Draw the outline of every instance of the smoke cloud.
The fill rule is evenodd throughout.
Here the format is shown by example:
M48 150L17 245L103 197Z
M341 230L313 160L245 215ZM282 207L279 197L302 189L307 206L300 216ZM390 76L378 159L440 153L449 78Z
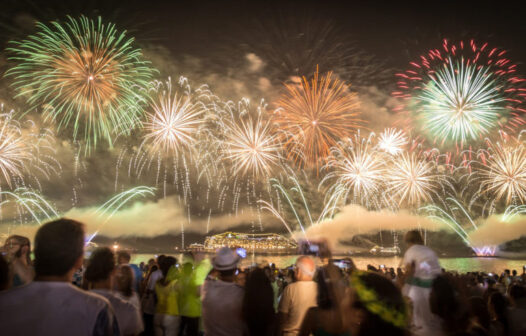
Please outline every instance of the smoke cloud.
M326 239L332 249L338 249L342 246L340 242L350 240L356 235L373 233L382 230L405 230L417 228L432 230L441 229L440 225L425 217L413 215L406 211L393 212L387 211L370 211L358 205L347 205L334 219L325 221L317 225L310 227L306 230L306 235L308 239ZM297 232L295 235L297 239L305 238L302 232Z
M471 232L470 235L471 240L474 246L480 247L485 246L495 246L518 238L522 236L526 235L526 216L522 215L514 216L511 220L507 221L502 220L502 215L493 215L482 221L479 222L478 229Z
M268 214L259 214L248 207L239 210L237 215L231 214L212 216L210 220L202 218L189 218L186 208L182 207L178 204L176 195L152 202L137 202L130 206L115 213L108 220L108 216L102 216L96 212L97 207L79 208L74 208L64 213L63 217L77 220L86 224L86 230L89 235L95 232L105 236L114 237L132 236L151 237L166 234L178 234L182 231L206 234L209 230L220 231L254 223L258 228L260 221L265 223L265 228L275 225L276 221L271 219ZM14 225L10 234L20 234L32 238L40 226L34 225Z

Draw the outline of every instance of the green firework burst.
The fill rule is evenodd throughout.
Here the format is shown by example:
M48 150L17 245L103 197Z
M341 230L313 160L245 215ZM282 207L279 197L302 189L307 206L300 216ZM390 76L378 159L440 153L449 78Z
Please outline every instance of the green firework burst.
M73 139L84 140L87 153L101 139L105 139L112 146L112 135L116 133L128 133L138 122L143 112L142 105L144 98L139 88L147 85L154 72L148 61L143 60L141 50L133 46L134 39L127 37L125 32L118 32L113 24L105 24L100 17L95 21L83 16L78 19L69 17L65 23L53 22L49 25L38 23L36 33L21 41L14 41L8 50L13 54L10 58L18 64L8 70L7 75L14 78L13 86L19 91L18 96L24 96L32 108L41 108L46 119L50 119L56 122L59 129L67 129L72 131Z

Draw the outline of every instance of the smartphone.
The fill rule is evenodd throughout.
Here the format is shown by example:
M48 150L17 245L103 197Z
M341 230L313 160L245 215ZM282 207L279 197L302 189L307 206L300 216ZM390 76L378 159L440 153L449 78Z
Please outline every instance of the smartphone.
M236 253L242 258L246 258L247 254L247 253L246 249L240 247L236 249Z
M385 269L385 264L384 266L383 264L379 266L381 269Z

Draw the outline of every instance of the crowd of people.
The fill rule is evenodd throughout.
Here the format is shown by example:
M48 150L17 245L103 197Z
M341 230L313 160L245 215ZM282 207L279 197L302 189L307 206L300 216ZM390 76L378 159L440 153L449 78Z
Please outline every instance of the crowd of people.
M5 335L260 335L398 335L477 336L526 335L526 273L506 270L500 274L473 272L462 274L443 271L434 252L425 246L419 231L409 231L404 238L408 248L398 269L369 266L366 271L357 270L351 260L335 261L328 255L314 257L306 255L298 257L294 266L280 269L271 263L240 269L241 256L233 249L222 247L210 260L199 254L185 254L180 260L164 254L139 265L130 264L131 256L125 251L115 252L107 247L96 248L85 260L85 233L83 224L69 219L60 219L41 226L33 239L34 251L27 237L11 236L6 240L0 260L0 334Z

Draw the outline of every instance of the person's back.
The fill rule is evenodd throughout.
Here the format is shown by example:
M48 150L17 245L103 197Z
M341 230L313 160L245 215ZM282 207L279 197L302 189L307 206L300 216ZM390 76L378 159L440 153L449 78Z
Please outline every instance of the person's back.
M341 304L346 289L341 271L335 266L330 264L320 269L316 277L317 289L317 307L311 307L307 312L302 323L299 335L304 336L312 335L317 336L331 336L348 335L348 333L342 319Z
M0 329L4 335L93 335L96 328L112 323L113 313L109 307L108 301L97 295L85 292L66 282L46 282L36 281L27 285L15 288L0 294ZM106 334L103 328L99 335Z
M311 258L307 257L300 257L296 263L296 277L298 281L291 284L285 288L279 304L279 310L281 325L284 335L296 335L299 333L302 321L309 308L317 306L317 284L312 280L315 272L315 265Z
M239 258L238 254L227 248L220 248L212 262L215 271L219 272L219 280L206 280L202 289L202 311L204 331L207 336L220 336L222 335L229 336L243 335L242 304L244 291L242 287L235 283L235 272Z
M202 310L204 326L207 334L214 335L242 335L242 321L241 317L242 303L244 292L242 287L233 282L227 282L220 280L206 280L203 289L203 295Z
M0 293L0 328L2 335L119 335L119 330L113 312L107 300L99 295L85 292L72 285L71 281L74 271L79 268L83 261L84 231L82 224L71 220L61 219L42 226L38 231L35 238L35 281L24 286Z
M437 316L432 313L430 309L429 300L432 282L441 272L439 261L435 253L429 248L423 245L423 239L418 231L414 230L408 232L405 237L406 243L410 246L404 255L403 265L406 269L405 280L405 284L403 288L403 294L411 299L412 305L412 313L413 331L415 335L441 335L440 322Z
M122 335L138 335L143 329L143 325L139 307L134 306L133 304L118 297L117 292L113 290L114 285L115 265L115 258L111 249L107 247L101 247L93 251L90 257L85 273L85 278L91 291L104 297L109 301L114 312Z

